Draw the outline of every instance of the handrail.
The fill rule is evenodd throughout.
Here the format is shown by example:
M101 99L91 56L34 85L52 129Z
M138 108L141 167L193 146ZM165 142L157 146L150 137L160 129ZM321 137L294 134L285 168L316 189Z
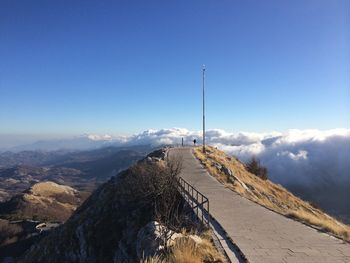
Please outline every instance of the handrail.
M202 223L208 227L210 226L209 200L209 199L190 184L185 180L181 177L180 176L178 180L180 193L182 194L187 202L190 206L192 210L194 210L197 217Z

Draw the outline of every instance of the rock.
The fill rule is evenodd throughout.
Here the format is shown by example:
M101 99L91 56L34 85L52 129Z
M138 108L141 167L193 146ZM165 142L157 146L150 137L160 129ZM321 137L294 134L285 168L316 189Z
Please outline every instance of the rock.
M137 235L136 248L138 259L150 257L155 255L161 253L168 243L168 241L172 239L172 237L175 233L156 221L152 221L140 229Z
M228 168L226 166L222 166L221 169L222 172L226 175L230 177L233 175L232 171Z
M187 236L183 234L175 232L169 229L165 226L156 221L152 221L142 228L139 231L137 235L136 247L137 255L139 259L151 257L152 256L161 254L163 250L167 247L174 245L177 239L182 238L189 238L193 240L197 244L203 243L201 237L195 235L191 235Z
M248 184L245 185L252 191L256 190L255 189L252 185ZM268 196L268 198L269 198L269 197Z
M151 163L160 162L161 160L161 158L155 157L147 157L146 159L147 163Z
M203 242L202 238L196 235L190 235L189 238L190 238L197 244L199 244Z
M176 233L176 232L172 234L170 238L167 242L167 246L169 247L175 244L175 240L178 238L180 238L184 237L184 235L180 233Z
M160 160L165 160L166 158L167 152L167 148L163 148L158 150L157 150L151 153L146 157L149 157L156 158Z
M220 172L222 168L222 165L218 163L214 163L214 165Z
M75 231L77 239L79 240L79 260L80 262L84 262L86 260L87 256L87 246L85 237L84 232L84 227L85 226L81 225Z

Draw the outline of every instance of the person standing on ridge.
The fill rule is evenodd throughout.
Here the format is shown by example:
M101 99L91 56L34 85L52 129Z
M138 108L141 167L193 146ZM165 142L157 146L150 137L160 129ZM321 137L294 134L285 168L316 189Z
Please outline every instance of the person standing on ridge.
M196 141L197 143L196 139L193 140L194 146L196 146Z

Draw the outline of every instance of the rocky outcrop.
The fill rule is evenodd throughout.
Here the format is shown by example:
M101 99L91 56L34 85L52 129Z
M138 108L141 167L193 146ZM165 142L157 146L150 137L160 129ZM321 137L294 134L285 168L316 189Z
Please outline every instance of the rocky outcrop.
M149 197L149 185L142 183L144 179L150 176L149 171L157 171L160 173L163 166L156 162L149 163L145 160L136 165L120 173L98 188L73 215L66 223L51 233L29 251L21 261L34 263L47 262L57 263L62 262L79 262L83 263L98 262L138 262L138 257L136 247L138 233L141 228L154 219L154 198Z
M237 176L235 176L234 172L230 169L224 165L216 162L213 160L212 159L213 164L216 168L217 169L223 173L227 176L227 180L231 183L233 183L238 182L246 191L251 192L253 189L240 180Z
M151 221L146 225L142 228L138 232L136 245L137 255L139 259L143 259L162 254L165 248L169 248L174 245L177 239L184 238L189 238L197 244L200 244L202 241L201 237L194 235L183 235L185 234L175 232L169 229L165 226L156 221Z
M168 222L166 216L177 213L182 209L183 201L175 188L164 185L164 177L173 178L169 167L162 161L167 159L167 149L161 149L151 154L145 159L115 176L96 190L73 214L66 223L54 230L31 249L20 262L33 263L48 262L52 263L71 262L88 263L101 262L116 262L120 263L127 262L139 262L140 258L155 255L163 252L165 248L170 247L180 238L189 238L198 243L202 242L199 236L183 236L183 234L174 232L154 220L160 218L164 222ZM168 203L162 202L164 199L170 202L176 202L175 208L170 214ZM175 229L181 229L182 226L175 226L169 223ZM167 183L172 181L166 179Z
M139 259L143 258L147 258L161 253L166 247L170 245L170 242L177 237L181 235L174 232L168 229L168 228L156 221L152 221L138 231L136 246L137 255Z
M225 166L222 166L221 169L222 172L226 175L230 177L233 177L233 173L230 169Z
M148 162L157 162L166 160L168 148L166 147L165 147L152 152L153 153L148 154L144 160L146 160Z

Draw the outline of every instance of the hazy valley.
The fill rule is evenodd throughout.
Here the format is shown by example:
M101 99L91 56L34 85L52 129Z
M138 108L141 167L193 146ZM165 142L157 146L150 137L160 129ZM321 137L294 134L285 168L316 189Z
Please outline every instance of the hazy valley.
M111 146L92 150L67 150L51 151L35 150L15 152L9 151L0 153L0 244L0 257L19 255L35 242L45 235L51 228L56 227L66 221L71 215L98 186L145 156L152 148L148 146L126 147L116 147Z

